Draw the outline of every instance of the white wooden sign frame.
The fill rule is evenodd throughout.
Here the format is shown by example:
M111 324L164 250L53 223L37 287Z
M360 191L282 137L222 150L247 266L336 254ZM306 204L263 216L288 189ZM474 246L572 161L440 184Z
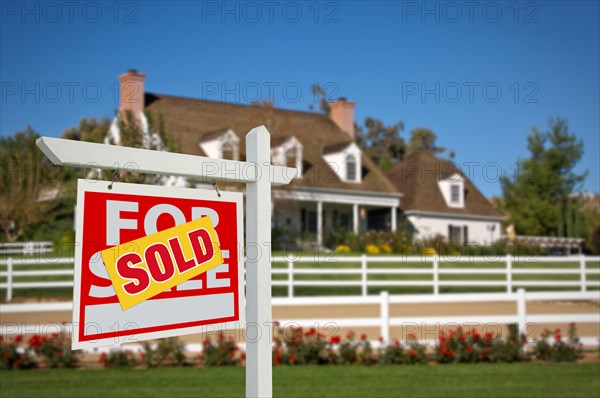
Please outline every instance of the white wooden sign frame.
M130 168L137 172L189 177L196 177L206 180L236 181L246 183L246 248L257 247L268 249L267 255L257 256L249 256L246 261L246 326L262 329L268 328L268 334L264 329L259 338L247 339L246 346L246 397L272 397L272 358L270 332L272 325L271 300L271 185L286 185L298 174L296 168L270 165L270 134L264 125L251 130L246 136L246 162L211 158L116 146L98 144L47 137L42 137L37 140L37 145L54 164L115 170Z

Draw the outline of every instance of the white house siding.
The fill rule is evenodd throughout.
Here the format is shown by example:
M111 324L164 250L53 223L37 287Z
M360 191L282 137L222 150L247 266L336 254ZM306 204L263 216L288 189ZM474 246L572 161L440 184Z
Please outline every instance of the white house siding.
M431 238L438 234L443 236L448 240L449 225L467 227L468 229L468 242L483 245L499 240L502 234L500 220L483 217L477 220L476 216L465 217L455 216L457 217L435 215L419 214L411 214L406 216L413 225L415 229L415 239ZM494 226L494 230L490 231L488 226Z

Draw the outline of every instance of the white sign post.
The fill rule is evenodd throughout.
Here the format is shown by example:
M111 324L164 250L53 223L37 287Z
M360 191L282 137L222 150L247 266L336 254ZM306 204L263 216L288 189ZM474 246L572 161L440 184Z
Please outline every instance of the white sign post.
M54 164L114 170L129 170L138 172L188 177L199 177L206 181L215 180L245 182L246 186L247 201L246 206L246 348L246 397L272 397L272 358L270 337L272 324L271 303L271 185L286 185L296 176L297 172L295 168L270 165L270 135L266 127L260 126L251 130L246 137L247 162L235 161L164 152L43 137L38 139L37 145Z

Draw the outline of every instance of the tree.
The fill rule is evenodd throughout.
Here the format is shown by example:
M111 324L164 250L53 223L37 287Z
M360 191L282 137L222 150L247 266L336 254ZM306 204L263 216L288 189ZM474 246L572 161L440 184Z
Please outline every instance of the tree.
M58 195L54 195L48 190L53 188L48 184L62 181L61 171L51 165L36 145L36 141L39 136L29 125L24 131L17 132L12 136L2 138L0 142L0 200L0 226L7 240L13 242L26 235L28 229L46 218Z
M60 137L67 139L98 143L102 143L110 127L110 120L107 118L103 118L98 121L93 117L89 119L85 118L81 119L78 127L71 127L63 131Z
M584 146L583 141L574 134L569 133L568 124L563 118L549 119L549 130L543 132L534 127L527 139L527 148L530 154L529 158L521 161L513 177L507 176L502 178L501 182L504 196L503 210L508 213L508 222L514 224L518 234L549 236L580 236L582 228L574 228L574 220L582 219L578 213L580 208L579 197L574 194L584 180L587 173L578 174L573 170L582 157Z
M329 104L327 100L327 95L326 90L317 83L314 83L310 88L312 94L315 101L319 103L319 110L325 114L330 114L330 108ZM314 105L312 102L309 106L309 109L314 109Z
M406 148L405 140L400 135L404 128L402 122L387 126L380 120L369 117L365 119L365 126L355 126L355 138L357 143L374 161L380 169L384 170L388 169L403 159Z
M409 156L415 152L421 150L431 151L434 155L445 151L445 148L436 146L436 142L437 136L433 131L427 128L416 128L411 131L410 136L410 140L407 147L406 152L406 156ZM451 157L454 157L454 151L451 152Z

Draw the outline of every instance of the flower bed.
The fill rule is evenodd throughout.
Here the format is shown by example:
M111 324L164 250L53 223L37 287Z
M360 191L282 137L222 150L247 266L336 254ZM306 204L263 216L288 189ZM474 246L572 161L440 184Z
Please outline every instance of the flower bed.
M396 340L386 343L381 337L378 344L371 343L365 334L358 336L351 331L343 339L340 335L326 336L315 328L303 329L299 327L284 328L277 326L274 331L273 365L350 365L354 364L371 365L383 364L390 365L412 365L433 362L440 364L465 363L511 363L531 360L557 362L574 362L582 357L582 348L576 333L575 324L570 323L567 342L562 337L561 330L545 331L537 342L529 343L518 332L516 325L510 325L507 339L489 332L482 335L474 328L465 330L460 327L440 333L433 350L429 350L427 345L419 341L415 335L409 334L404 341ZM21 336L0 336L0 369L67 368L79 367L81 352L70 350L70 345L63 335L53 334L48 337L35 334L26 340ZM183 344L176 338L162 339L156 344L143 343L143 352L137 354L124 348L100 354L99 361L105 368L188 366L194 365L185 354ZM207 336L203 342L203 351L196 359L196 364L203 366L239 366L245 364L245 353L240 350L233 337L218 333L214 340Z

